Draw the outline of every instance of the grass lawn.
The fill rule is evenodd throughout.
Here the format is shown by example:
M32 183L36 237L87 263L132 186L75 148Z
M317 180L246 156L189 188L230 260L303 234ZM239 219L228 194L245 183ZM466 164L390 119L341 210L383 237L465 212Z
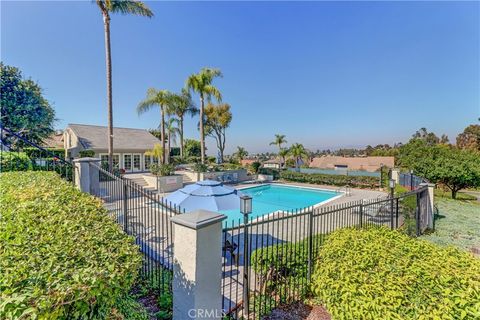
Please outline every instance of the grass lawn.
M453 245L469 251L473 247L480 248L480 202L473 200L466 200L471 199L468 195L462 194L458 194L458 198L465 200L453 200L436 193L435 201L439 211L439 215L435 222L435 233L422 236L423 239L428 240L440 245Z

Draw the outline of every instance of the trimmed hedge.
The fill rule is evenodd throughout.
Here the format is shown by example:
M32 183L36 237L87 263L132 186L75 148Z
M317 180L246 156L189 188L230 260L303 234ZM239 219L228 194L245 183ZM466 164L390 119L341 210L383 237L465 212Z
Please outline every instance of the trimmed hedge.
M0 166L1 172L14 171L22 171L31 170L33 167L31 159L23 152L9 152L3 151L0 155Z
M328 185L343 186L347 185L352 187L367 188L379 188L379 178L375 177L367 176L358 176L336 175L320 174L316 173L310 174L291 171L287 170L280 172L280 178L289 181L305 183L316 184Z
M101 319L108 318L114 310L115 301L127 292L137 275L142 259L141 255L132 238L124 234L119 226L107 214L100 201L89 195L81 192L52 172L28 172L0 173L0 270L0 319L30 318L51 319Z
M319 260L313 276L313 292L335 319L480 319L480 261L468 253L452 247L440 247L423 240L411 238L404 234L380 226L368 229L342 229L331 233L320 251Z

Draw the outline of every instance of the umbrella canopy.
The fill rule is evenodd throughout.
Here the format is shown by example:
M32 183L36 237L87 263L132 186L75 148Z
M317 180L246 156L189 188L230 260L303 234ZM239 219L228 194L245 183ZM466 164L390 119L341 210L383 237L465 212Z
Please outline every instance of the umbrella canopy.
M224 186L221 182L209 180L205 180L187 186L174 192L166 197L167 201L178 206L187 212L199 209L214 211L233 210L240 210L240 197L242 194L237 190L233 188Z

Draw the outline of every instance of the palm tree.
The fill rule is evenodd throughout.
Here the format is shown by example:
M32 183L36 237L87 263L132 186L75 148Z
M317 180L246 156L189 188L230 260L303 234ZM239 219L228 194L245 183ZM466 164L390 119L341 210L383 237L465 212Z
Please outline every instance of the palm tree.
M160 127L161 129L161 141L163 150L166 154L165 141L166 136L165 131L165 116L168 112L173 100L172 95L168 90L157 90L153 88L149 88L147 91L147 95L145 99L140 102L137 107L137 112L139 115L149 110L155 106L159 106L161 115ZM162 163L168 163L168 157L164 156L162 159Z
M289 150L285 148L283 148L279 150L278 154L281 158L283 163L282 165L284 165L286 161L286 158L289 154Z
M295 160L295 167L298 172L299 167L299 163L301 160L308 159L309 154L302 144L298 143L294 143L289 149L289 153Z
M279 149L279 152L282 148L282 144L286 144L287 143L286 136L284 135L279 134L275 134L275 140L269 144L272 145L277 145Z
M171 142L175 143L176 145L176 137L179 132L179 128L174 125L179 122L179 120L175 118L172 117L167 120L166 125L166 131L168 139L168 148L167 152L169 158L170 157L171 151Z
M248 152L243 147L237 146L237 151L233 154L239 161L243 160L247 155L248 157Z
M164 150L161 145L162 144L155 144L153 149L145 152L145 155L150 156L157 159L159 163L163 163L164 154Z
M113 117L112 94L112 69L111 56L110 33L110 13L133 14L148 17L152 17L153 13L143 2L134 0L124 0L120 1L108 0L95 0L103 16L105 39L106 65L107 91L108 126L108 158L109 170L111 171L113 167Z
M171 113L175 115L178 119L178 125L180 140L180 155L183 159L184 153L184 115L189 114L192 116L196 115L199 111L195 106L191 98L189 91L184 88L180 94L174 94L173 98L172 107Z
M205 144L204 121L204 109L205 99L211 101L212 96L216 98L218 102L221 102L222 98L220 91L216 87L212 85L213 79L217 77L221 77L223 75L219 69L211 68L203 68L199 73L190 75L186 81L185 88L190 91L191 90L199 94L200 98L200 119L199 123L200 131L201 155L201 163L204 164L205 162Z

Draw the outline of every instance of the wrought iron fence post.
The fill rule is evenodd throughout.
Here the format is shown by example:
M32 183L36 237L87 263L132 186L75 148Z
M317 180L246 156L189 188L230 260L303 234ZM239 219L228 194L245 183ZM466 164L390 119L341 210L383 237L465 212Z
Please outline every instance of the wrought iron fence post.
M364 227L363 226L363 203L364 202L360 203L360 212L359 217L360 215L360 228Z
M417 237L420 236L421 232L420 219L421 212L420 207L420 194L418 191L416 194L416 212L415 210L416 216L416 235Z
M121 180L123 184L123 202L124 228L124 232L127 233L128 233L128 219L127 221L128 215L128 186L126 182L126 181Z
M392 188L391 192L390 207L391 224L391 228L393 231L394 227L394 191Z
M243 305L244 315L248 320L249 306L249 283L248 270L249 266L248 249L249 244L248 241L248 213L244 213L244 236L243 247L244 262L243 275Z
M311 280L313 253L313 214L314 212L313 207L309 213L309 226L308 245L308 272L307 277L309 283Z
M395 223L396 227L397 230L398 228L399 212L399 199L397 196L396 201L396 214L395 212L396 218L394 219L396 219Z

